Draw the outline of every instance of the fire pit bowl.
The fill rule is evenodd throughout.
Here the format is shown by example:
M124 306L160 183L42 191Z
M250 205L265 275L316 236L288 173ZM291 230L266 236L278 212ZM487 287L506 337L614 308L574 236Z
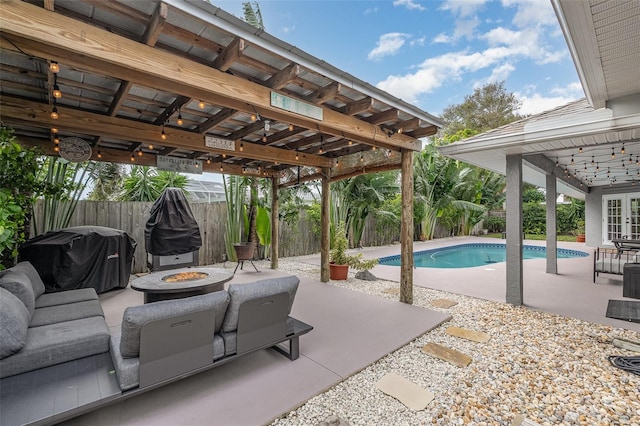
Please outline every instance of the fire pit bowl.
M136 279L131 282L131 288L138 291L144 292L145 299L145 303L153 302L163 300L174 299L200 295L224 289L224 284L233 278L233 273L224 269L218 268L183 268L170 271L161 271L148 274Z

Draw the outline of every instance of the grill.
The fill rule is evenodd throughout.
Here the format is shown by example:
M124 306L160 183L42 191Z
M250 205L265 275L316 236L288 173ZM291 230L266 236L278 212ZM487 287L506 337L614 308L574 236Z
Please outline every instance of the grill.
M147 254L147 263L150 271L158 271L198 265L198 256L201 245L201 236L199 227L186 198L182 190L177 188L166 188L150 209L150 217L145 226L145 243Z

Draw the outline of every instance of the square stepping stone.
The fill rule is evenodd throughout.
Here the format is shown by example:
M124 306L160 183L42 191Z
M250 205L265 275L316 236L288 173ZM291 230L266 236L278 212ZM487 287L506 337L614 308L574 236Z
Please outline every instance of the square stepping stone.
M466 367L472 362L472 358L465 354L456 350L448 348L444 346L430 342L426 345L422 347L422 352L432 356L438 359L449 362L457 366L462 367Z
M488 334L484 333L453 326L450 326L444 331L448 334L457 337L473 341L475 342L484 343L490 340L490 336Z
M384 290L383 289L383 293L394 295L399 295L400 293L400 288L396 287L391 287Z
M433 393L394 373L388 373L376 383L376 387L384 393L395 398L410 409L417 411L425 409L430 402L435 398Z
M458 302L446 299L435 299L430 303L434 306L440 308L447 309L458 304Z

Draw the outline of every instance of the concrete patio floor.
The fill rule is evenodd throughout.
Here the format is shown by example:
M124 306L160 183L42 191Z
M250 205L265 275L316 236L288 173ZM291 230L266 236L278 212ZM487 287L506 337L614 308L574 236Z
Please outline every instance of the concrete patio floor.
M314 326L314 330L300 338L300 358L292 362L272 349L259 351L230 363L152 391L114 404L65 422L69 425L214 425L237 426L265 424L302 404L312 397L324 391L449 319L447 314L387 300L301 277L301 281L293 307L292 316ZM116 329L120 326L123 310L128 306L144 303L142 294L129 288L105 293L100 296L109 328ZM246 270L238 271L231 283L240 283L285 275L284 272L265 269L260 273Z
M588 247L583 243L559 242L557 247L587 252L589 257L565 259L558 259L558 274L546 274L546 259L533 259L524 261L524 305L528 308L602 324L633 330L640 332L640 324L627 321L612 319L605 316L609 299L626 300L636 300L622 297L622 275L601 274L593 284L594 248ZM502 262L484 266L469 268L446 269L442 268L415 268L413 278L415 286L430 288L492 301L506 302L506 263ZM414 252L453 245L471 243L504 243L504 240L490 238L468 237L457 237L423 242L414 242ZM384 266L378 265L370 271L379 278L396 282L400 281L400 268L396 266ZM361 250L365 258L377 258L400 254L400 245ZM319 265L321 261L319 255L297 257L299 261ZM524 245L545 246L544 241L525 240Z

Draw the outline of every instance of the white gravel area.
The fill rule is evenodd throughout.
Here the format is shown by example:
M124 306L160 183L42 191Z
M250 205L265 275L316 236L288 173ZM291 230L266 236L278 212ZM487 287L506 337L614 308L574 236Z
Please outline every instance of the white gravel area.
M609 355L633 356L639 354L612 346L614 337L640 341L640 335L636 332L537 311L415 286L413 305L451 313L452 320L427 333L274 421L272 425L317 425L334 415L350 425L419 425L426 424L453 425L510 425L520 416L543 425L640 425L640 377L612 366L607 359ZM424 411L412 411L395 399L376 389L375 383L387 373L398 374L434 393L435 398ZM397 301L398 296L383 292L399 284L388 281L361 281L351 275L347 281L332 281L327 285L334 285ZM458 367L423 353L420 348L430 341L468 354L473 360L468 367ZM319 266L303 263L300 258L279 259L279 269L320 281ZM477 343L448 335L444 331L450 325L488 333L492 338L486 343ZM442 298L457 301L457 305L447 309L433 307L431 301ZM268 268L268 262L260 266Z

